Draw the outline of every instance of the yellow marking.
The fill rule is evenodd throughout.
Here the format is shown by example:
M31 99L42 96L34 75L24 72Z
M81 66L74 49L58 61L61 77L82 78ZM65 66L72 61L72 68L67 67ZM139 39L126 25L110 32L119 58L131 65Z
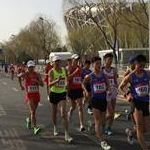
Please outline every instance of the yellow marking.
M115 113L114 117L114 121L115 120L121 116L121 114L119 113Z

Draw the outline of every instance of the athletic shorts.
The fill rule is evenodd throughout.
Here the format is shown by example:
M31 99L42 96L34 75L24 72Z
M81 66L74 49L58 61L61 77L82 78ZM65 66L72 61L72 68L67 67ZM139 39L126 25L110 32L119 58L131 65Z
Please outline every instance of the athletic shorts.
M65 100L66 100L66 92L60 93L58 93L50 92L49 98L51 103L55 105L57 105L60 101Z
M25 101L27 102L31 100L32 100L38 103L40 100L40 93L27 93L25 96Z
M133 104L132 105L133 113L136 108L138 111L142 111L144 117L145 116L149 116L149 102L137 101L138 100L132 102Z
M112 87L114 88L111 88L111 94L107 94L107 98L106 96L107 101L116 100L117 98L117 96L118 92L116 87Z
M77 89L73 89L68 92L68 97L72 100L76 100L80 98L83 98L83 89L81 88Z
M107 106L107 100L105 99L101 100L103 99L93 98L91 100L91 107L99 110L102 112L106 112Z

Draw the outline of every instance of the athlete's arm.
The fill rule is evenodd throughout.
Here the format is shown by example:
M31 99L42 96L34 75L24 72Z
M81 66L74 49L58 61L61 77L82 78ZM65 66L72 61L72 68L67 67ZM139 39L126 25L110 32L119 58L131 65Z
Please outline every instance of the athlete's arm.
M118 80L117 82L118 75L117 70L118 69L114 68L114 81L118 89Z
M49 86L51 87L55 85L57 83L58 83L60 79L59 78L55 80L53 78L53 70L50 70L49 75Z
M118 88L120 92L124 95L128 94L126 93L128 92L124 90L124 88L127 84L131 82L131 74L128 75L123 79Z
M20 73L18 76L18 81L21 88L23 91L25 89L23 85L22 86L22 82L21 78L25 76L25 73Z
M78 66L75 71L72 73L71 74L70 70L69 68L68 77L71 78L80 70L80 69Z
M123 77L125 77L130 74L130 70L128 69L127 69L124 74Z
M150 70L147 70L147 73L150 79Z
M110 92L110 86L109 81L106 75L105 74L105 79L106 87L106 91Z
M18 78L24 77L25 75L25 73L19 73L18 76Z
M39 73L38 75L38 84L43 87L44 86L41 75Z
M90 75L86 75L82 83L82 87L86 94L87 93L89 92L87 91L85 83L88 82L92 81L91 80L91 79Z
M44 75L47 76L48 75L47 68L46 66L44 69Z
M91 77L88 75L86 75L82 83L82 87L85 92L87 97L89 97L89 93L86 88L85 84L86 82L90 82L91 81Z
M64 68L66 73L66 76L65 81L66 85L65 85L67 89L69 84L68 77L68 73L66 68Z

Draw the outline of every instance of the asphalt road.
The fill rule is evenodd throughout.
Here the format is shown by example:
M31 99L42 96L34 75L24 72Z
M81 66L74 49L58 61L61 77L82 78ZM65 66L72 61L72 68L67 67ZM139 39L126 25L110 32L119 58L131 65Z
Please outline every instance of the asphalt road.
M34 136L32 130L27 130L25 127L25 119L28 114L28 109L23 99L24 92L20 91L16 77L14 81L10 80L10 76L0 73L0 150L101 150L98 139L95 136L94 129L90 131L86 131L82 133L78 131L78 122L77 113L74 114L72 121L70 125L70 133L74 139L74 142L71 144L66 143L64 140L64 136L61 119L58 120L58 125L60 134L57 138L53 136L53 128L51 118L51 108L49 103L46 99L45 88L41 88L42 101L37 111L37 116L38 122L43 128L42 132L38 136ZM116 119L113 129L114 131L114 135L108 137L108 141L112 146L114 150L142 150L138 144L136 138L133 145L129 145L126 140L125 132L125 128L132 126L132 121L127 121L125 115L124 110L129 109L129 104L121 100L118 100L117 105L116 112L121 113L120 117ZM86 113L86 105L85 108L85 124L87 128L87 121L93 118ZM150 147L150 133L146 137L147 141Z

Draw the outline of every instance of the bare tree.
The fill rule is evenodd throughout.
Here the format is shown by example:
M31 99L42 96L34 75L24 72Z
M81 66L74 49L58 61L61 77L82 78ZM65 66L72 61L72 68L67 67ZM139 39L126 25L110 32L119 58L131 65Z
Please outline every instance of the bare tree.
M148 6L148 1L146 0L137 0L136 2L132 2L129 4L129 8L131 9L127 9L123 11L125 12L122 12L122 15L126 21L130 24L135 25L137 25L143 28L147 31L149 31L148 23L149 19Z
M123 0L114 1L106 0L83 0L69 0L70 6L74 6L75 10L75 15L73 15L75 21L82 22L81 28L83 24L95 26L101 33L104 40L108 48L112 49L115 58L115 62L117 65L117 53L116 55L117 48L116 50L118 43L117 45L118 36L117 38L118 30L118 26L120 23L120 16L122 11L125 7L126 6L126 2Z
M32 57L32 58L36 60L46 58L48 57L50 52L54 49L57 48L58 44L60 41L59 37L56 31L56 26L54 22L45 18L42 18L45 20L40 20L38 16L35 20L31 21L31 23L21 30L20 31L17 35L13 35L9 40L4 43L5 47L5 49L9 54L11 50L11 52L15 55L11 55L9 59L13 60L17 59L23 53L28 55ZM14 58L15 56L15 59Z

